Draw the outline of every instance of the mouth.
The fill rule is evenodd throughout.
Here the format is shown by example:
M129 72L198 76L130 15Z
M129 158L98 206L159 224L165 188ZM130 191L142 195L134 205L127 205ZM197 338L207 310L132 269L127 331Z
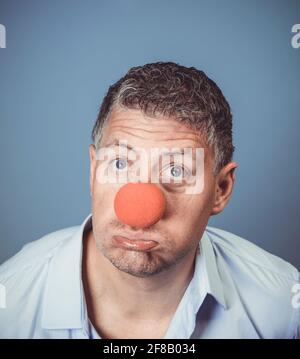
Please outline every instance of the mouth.
M157 241L144 239L142 238L137 239L133 239L122 236L113 236L112 238L115 243L117 246L127 250L140 251L147 251L152 249L158 245L159 244Z

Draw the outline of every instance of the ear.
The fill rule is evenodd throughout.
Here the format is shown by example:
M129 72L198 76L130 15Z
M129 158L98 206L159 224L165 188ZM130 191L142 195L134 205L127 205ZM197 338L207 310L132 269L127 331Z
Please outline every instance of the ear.
M225 166L221 169L219 173L216 177L215 184L214 203L211 211L211 215L216 215L223 211L230 199L232 193L235 180L235 170L238 166L236 162L231 162Z
M96 150L94 145L92 144L90 144L89 146L89 150L90 168L90 195L92 196L93 191L95 174L96 166Z

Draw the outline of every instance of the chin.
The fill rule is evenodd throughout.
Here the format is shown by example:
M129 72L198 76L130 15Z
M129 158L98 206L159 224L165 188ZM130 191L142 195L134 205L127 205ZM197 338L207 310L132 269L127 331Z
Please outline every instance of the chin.
M148 277L156 274L160 272L164 269L164 266L160 264L154 259L151 260L146 252L134 252L134 256L125 256L124 253L120 256L106 255L107 259L119 270L121 271L137 277Z

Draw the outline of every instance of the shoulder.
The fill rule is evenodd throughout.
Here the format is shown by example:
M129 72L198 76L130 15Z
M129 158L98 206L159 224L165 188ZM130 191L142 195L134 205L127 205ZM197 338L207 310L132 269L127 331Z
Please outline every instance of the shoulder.
M59 251L63 244L69 241L78 227L76 226L55 231L27 244L15 255L0 266L0 283L2 290L2 306L0 309L0 338L27 338L42 335L40 330L41 314L41 309L44 298L45 289L48 277L49 265ZM5 305L3 305L3 297Z
M28 243L16 254L5 262L0 266L0 281L7 279L12 276L18 275L18 273L22 275L24 270L34 269L35 267L39 267L47 262L54 254L59 246L70 237L72 236L79 227L80 226L75 226L62 229L49 233L38 239Z
M274 255L242 237L228 231L210 226L206 226L206 231L213 245L222 251L224 255L225 255L233 261L242 261L258 269L269 271L288 280L298 280L299 274L298 270L293 265L279 257Z
M236 291L236 299L249 315L252 321L261 331L263 337L293 337L298 330L300 325L299 320L300 309L295 308L292 304L293 302L293 289L299 282L299 272L297 268L288 262L277 256L272 254L247 240L235 234L215 227L207 226L206 232L212 244L218 265L223 271L227 273L227 290ZM224 281L226 282L225 273L223 273Z

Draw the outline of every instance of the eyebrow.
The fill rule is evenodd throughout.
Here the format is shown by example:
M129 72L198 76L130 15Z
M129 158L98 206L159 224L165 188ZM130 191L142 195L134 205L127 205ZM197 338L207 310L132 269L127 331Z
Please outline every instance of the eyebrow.
M113 139L113 140L108 143L109 144L104 145L104 147L112 147L117 146L127 148L127 149L135 151L133 147L131 145L120 142L120 140L118 139Z
M105 147L112 147L117 146L126 148L135 152L136 152L134 148L134 147L129 144L127 144L127 140L126 139L126 144L119 141L121 140L116 138L103 146ZM183 155L184 153L184 149L182 148L176 148L176 151L172 151L166 150L165 152L163 147L161 155L165 156L168 155ZM192 153L193 160L195 160L195 154L193 150ZM185 147L188 148L190 147ZM190 148L192 148L191 146Z

